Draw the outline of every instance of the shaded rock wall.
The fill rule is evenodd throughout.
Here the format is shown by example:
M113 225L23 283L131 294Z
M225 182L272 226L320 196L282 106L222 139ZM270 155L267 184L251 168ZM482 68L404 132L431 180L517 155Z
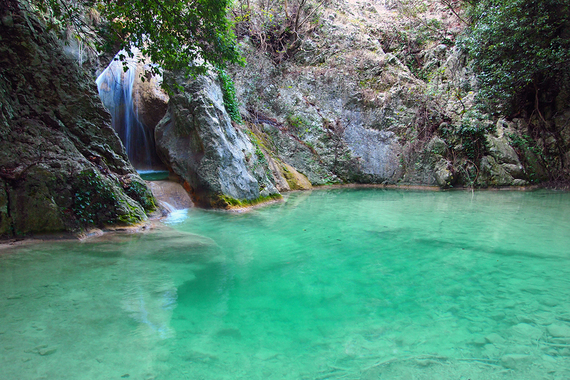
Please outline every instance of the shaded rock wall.
M83 72L75 61L64 54L55 37L46 31L45 26L21 4L14 3L13 9L1 9L0 38L0 236L17 236L43 232L76 231L91 226L134 223L146 219L145 210L154 209L154 197L129 163L122 145L110 124L110 115L102 106L93 79Z

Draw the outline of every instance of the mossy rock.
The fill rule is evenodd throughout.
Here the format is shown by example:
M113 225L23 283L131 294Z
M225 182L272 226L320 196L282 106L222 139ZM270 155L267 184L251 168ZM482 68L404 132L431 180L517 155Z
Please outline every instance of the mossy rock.
M285 179L291 190L308 190L312 188L311 184L307 177L300 173L294 168L286 163L282 163L280 167L281 174Z
M73 186L74 190L72 210L79 226L83 228L92 226L103 227L107 225L120 224L135 224L147 218L142 207L132 199L126 196L116 184L95 171L86 170L81 172L76 178Z
M276 200L282 199L282 195L277 193L278 194L271 194L267 196L261 196L255 199L249 200L240 200L221 194L211 197L210 204L212 208L223 209L235 209L244 208Z

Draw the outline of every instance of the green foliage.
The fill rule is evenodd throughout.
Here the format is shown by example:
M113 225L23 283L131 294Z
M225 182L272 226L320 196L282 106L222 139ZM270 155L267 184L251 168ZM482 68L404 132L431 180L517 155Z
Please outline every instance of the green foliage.
M295 132L298 134L302 134L306 132L310 123L303 117L298 115L289 114L285 117L287 122L293 130L293 132Z
M460 139L463 150L468 158L474 161L479 161L483 155L487 152L487 147L486 134L492 131L492 126L475 119L464 118L457 132Z
M472 24L462 44L470 54L480 83L479 100L484 103L487 109L498 113L507 114L517 111L527 103L538 109L538 104L534 104L539 92L543 91L552 85L552 79L557 77L562 71L567 70L570 63L570 3L566 0L474 0L469 10Z
M114 204L117 202L118 198L113 188L97 174L91 171L83 171L77 177L74 187L76 189L74 194L72 210L76 216L79 223L83 226L95 225L100 226L105 222L109 222L113 217L109 211L114 209Z
M136 181L131 181L125 189L125 193L130 197L136 201L140 203L147 212L154 211L156 208L155 200L152 194L146 186L140 182Z
M223 95L224 105L231 119L239 124L243 123L239 109L238 102L236 96L235 87L233 81L223 68L218 68L218 76L220 83Z
M93 30L97 37L96 46L99 50L114 53L122 49L126 52L120 59L124 60L128 56L133 57L130 47L136 47L155 64L149 71L157 74L161 69L185 71L188 75L205 74L209 64L222 68L226 62L241 62L231 24L226 16L232 0L198 0L194 1L162 0L105 1L97 0L79 0L72 2L65 0L33 0L39 9L50 14L52 18L72 27L76 30L78 36L92 35ZM86 24L82 15L89 10L97 12L102 22L96 23L95 27Z
M330 0L261 0L254 2L247 0L238 0L234 8L234 18L238 36L249 36L252 42L261 50L267 52L277 64L290 58L295 54L301 43L301 35L313 31L320 23L319 9Z
M264 153L263 152L260 147L256 145L256 148L255 153L258 160L262 165L267 166L268 164L267 160Z
M102 227L106 224L113 224L118 221L127 224L131 224L141 221L134 208L121 199L115 188L95 171L86 170L79 173L73 184L74 192L72 210L76 217L79 224L83 227L95 226ZM155 207L153 197L141 183L136 182L132 182L125 190L133 198L142 203L146 210L151 212ZM126 207L129 211L125 213L117 213L118 209Z
M469 110L463 116L459 124L439 129L439 131L442 137L450 147L459 147L451 149L450 153L457 158L462 156L476 164L478 164L480 160L488 151L487 140L486 135L493 132L495 128L493 124L482 114L476 110Z

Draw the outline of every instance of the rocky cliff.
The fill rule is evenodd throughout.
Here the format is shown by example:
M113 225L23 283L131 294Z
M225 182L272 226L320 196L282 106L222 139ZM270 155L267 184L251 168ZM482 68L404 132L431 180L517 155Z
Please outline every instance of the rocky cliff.
M154 209L154 198L128 161L123 146L110 125L110 115L101 104L93 78L84 73L74 60L65 55L61 46L53 35L48 32L42 22L21 3L7 2L2 4L0 30L0 236L20 236L40 232L78 231L87 227L134 223L146 219L145 211Z
M515 186L541 182L566 170L561 168L549 172L547 138L529 139L529 125L523 119L501 120L480 112L475 101L477 83L466 56L455 44L462 30L452 12L431 1L426 13L411 15L404 2L377 3L340 0L322 10L319 19L304 30L286 52L273 50L258 28L241 28L241 47L247 60L245 67L235 66L232 71L245 123L269 149L271 155L294 167L315 185L346 182L433 185L444 187L463 186ZM549 136L565 146L564 132ZM560 124L567 120L563 109L555 111ZM554 153L564 161L564 154Z

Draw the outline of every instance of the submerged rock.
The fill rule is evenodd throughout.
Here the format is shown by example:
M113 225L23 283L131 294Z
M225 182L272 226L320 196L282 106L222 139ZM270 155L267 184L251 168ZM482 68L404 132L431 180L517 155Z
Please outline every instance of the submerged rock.
M558 324L554 324L547 327L547 331L552 337L559 338L570 338L570 327L566 325Z
M521 354L508 354L501 357L501 363L505 368L514 369L519 369L531 363L533 359L533 357L529 355Z
M74 231L91 226L132 223L146 219L145 210L154 209L154 198L128 161L123 146L111 127L110 116L101 104L93 79L83 72L74 59L66 56L54 36L48 33L41 21L28 11L15 9L3 15L0 25L0 153L0 236L18 236L36 233Z

